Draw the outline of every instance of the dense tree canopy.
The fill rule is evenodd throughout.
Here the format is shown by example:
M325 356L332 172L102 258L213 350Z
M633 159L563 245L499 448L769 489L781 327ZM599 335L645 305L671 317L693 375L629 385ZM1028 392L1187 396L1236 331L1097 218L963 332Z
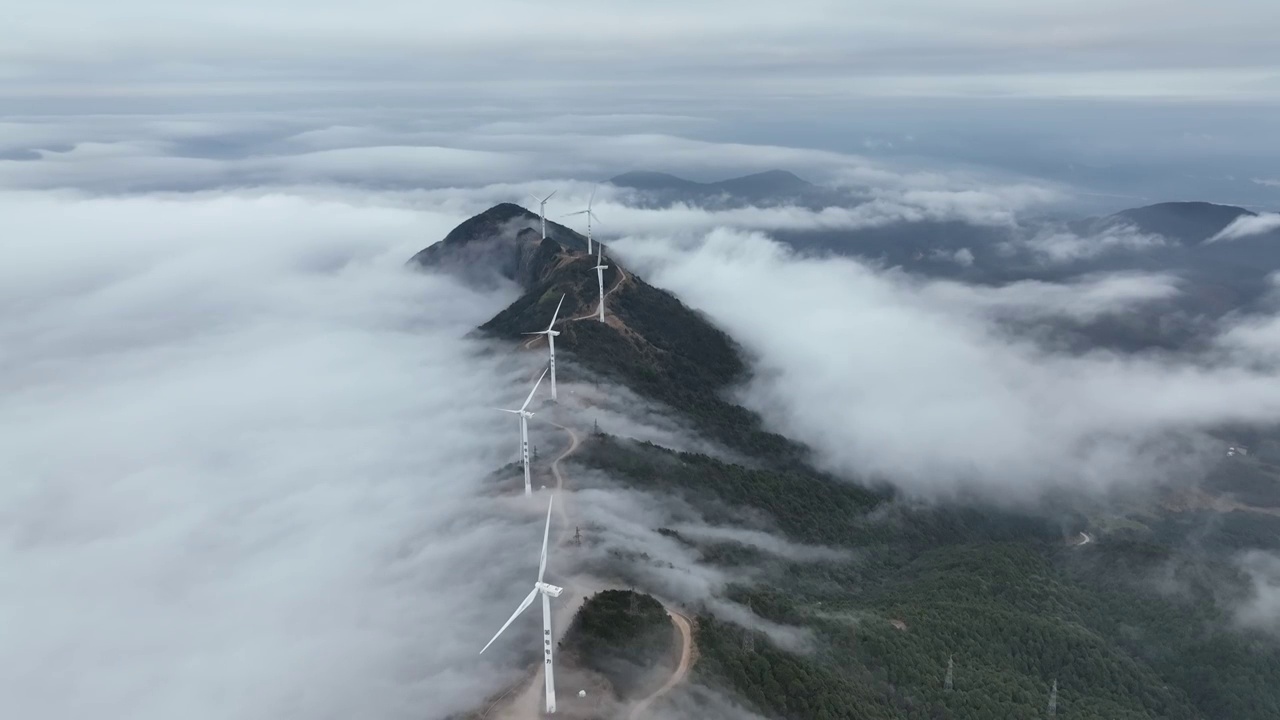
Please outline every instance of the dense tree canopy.
M589 598L576 614L560 645L563 657L572 662L600 673L609 679L616 693L623 699L630 697L642 689L655 668L664 667L674 651L674 629L663 606L649 595L626 590L605 590Z

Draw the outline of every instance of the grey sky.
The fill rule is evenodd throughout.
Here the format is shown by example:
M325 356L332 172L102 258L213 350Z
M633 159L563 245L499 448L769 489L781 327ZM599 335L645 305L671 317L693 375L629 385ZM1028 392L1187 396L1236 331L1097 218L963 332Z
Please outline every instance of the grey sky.
M991 167L1137 200L1198 199L1270 207L1280 190L1264 183L1280 174L1280 144L1271 128L1280 108L1280 5L1270 0L1023 2L992 0L857 3L809 0L777 4L564 1L551 8L511 0L453 3L376 0L356 6L335 0L203 3L54 1L12 12L0 26L0 121L75 116L98 125L137 115L256 125L242 132L229 128L181 148L182 153L221 151L261 154L262 134L289 128L324 131L337 124L368 133L330 151L379 143L478 150L439 136L441 128L495 135L512 123L511 146L520 146L522 127L541 124L542 134L582 134L567 157L598 148L598 135L660 133L700 140L806 148ZM498 177L450 178L473 184L532 176L532 163L517 171ZM384 150L417 170L442 159ZM190 163L169 163L176 185L190 190ZM665 155L648 155L657 170L681 169ZM479 165L457 153L452 160L466 170ZM607 174L630 169L624 154ZM25 146L0 157L31 157ZM585 117L615 118L586 127ZM232 179L257 181L253 170ZM568 120L567 130L546 123Z
M353 5L339 1L178 3L132 0L106 5L85 0L62 0L30 6L0 28L0 77L6 78L7 94L185 92L289 92L310 87L339 91L399 87L427 92L453 88L499 94L553 96L574 88L610 95L638 91L651 99L705 96L711 80L715 97L866 95L1176 97L1277 99L1280 51L1273 42L1280 6L1266 0L1230 0L1215 4L1137 0L1030 3L1003 0L867 3L809 0L779 4L566 1L550 7L504 0L462 4L384 0Z

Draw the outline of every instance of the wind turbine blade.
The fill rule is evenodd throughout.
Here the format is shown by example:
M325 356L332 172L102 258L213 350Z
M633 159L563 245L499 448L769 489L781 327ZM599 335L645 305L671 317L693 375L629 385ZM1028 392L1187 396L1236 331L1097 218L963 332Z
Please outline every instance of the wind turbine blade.
M554 495L552 495L549 501L548 510L540 559L538 582L543 582L543 579L547 563L548 549L549 532Z
M522 406L521 411L526 409L533 398L540 383L547 373L549 369L548 367L539 378L526 400Z
M589 212L589 213L591 217L594 221L595 222L599 224L603 224L602 222L597 215L593 212Z
M495 408L495 409L500 411L505 412L516 414L520 414L520 411L516 410L505 409Z
M513 622L519 615L529 607L536 598L539 590L535 587L519 606L506 622L480 652L481 655Z
M523 335L539 335L546 334L546 331L537 331L535 332L527 332L521 334Z
M553 319L548 327L548 331L543 332L549 332L553 328L558 317L558 313L562 305L566 294L562 294L562 298L561 298L553 315Z
M589 212L586 209L581 211L572 212L561 216L562 217L567 217L585 214Z
M542 202L545 202L555 195L558 190L553 190L549 195L544 198Z
M588 208L588 212L589 212L593 202L596 193L598 189L598 185L594 186L591 194L589 198Z

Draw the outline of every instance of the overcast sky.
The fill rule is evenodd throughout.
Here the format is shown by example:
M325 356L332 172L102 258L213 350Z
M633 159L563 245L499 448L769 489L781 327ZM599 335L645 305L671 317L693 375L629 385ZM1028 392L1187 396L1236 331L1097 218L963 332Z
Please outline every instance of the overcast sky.
M1008 0L861 2L818 0L749 5L721 0L692 4L667 0L604 3L570 0L548 7L507 0L464 3L376 0L355 6L336 0L194 3L130 0L106 5L88 0L52 0L9 17L0 33L0 72L22 92L160 92L223 91L290 92L302 88L349 91L368 83L389 87L465 86L466 91L546 97L565 87L595 87L612 95L637 86L651 99L663 93L678 97L889 95L1160 97L1275 99L1280 91L1280 51L1274 42L1280 7L1267 0L1231 0L1210 4L1173 0L1090 0L1031 3Z
M611 117L634 133L670 132L702 140L800 147L986 166L1140 199L1202 199L1269 206L1278 195L1280 144L1271 128L1280 100L1280 5L1269 0L1227 0L1217 3L1145 0L1021 2L997 0L854 3L819 0L747 5L719 0L698 3L565 0L551 8L510 0L458 3L375 0L355 6L339 1L235 0L218 3L50 1L9 13L0 27L0 119L151 114L169 116L252 114L260 122L271 112L327 124L382 125L413 122L469 128L561 117ZM227 131L212 144L227 150L253 138ZM669 169L657 155L652 169Z

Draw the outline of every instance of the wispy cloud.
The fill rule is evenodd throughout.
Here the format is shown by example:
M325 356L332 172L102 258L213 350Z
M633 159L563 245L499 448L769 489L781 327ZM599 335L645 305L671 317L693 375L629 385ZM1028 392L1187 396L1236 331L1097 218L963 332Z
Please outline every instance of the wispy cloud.
M1280 421L1280 396L1270 368L1232 361L1217 365L1159 356L1123 356L1102 352L1076 354L1046 348L1003 327L998 320L1010 314L1087 318L1175 295L1177 283L1159 276L1117 276L1069 286L1024 282L997 289L921 281L896 271L885 272L851 260L800 258L760 235L715 230L700 243L672 244L651 236L618 243L614 249L653 282L672 289L739 339L755 358L756 376L741 396L775 428L811 444L823 464L847 476L888 479L909 493L935 497L978 494L1000 501L1033 500L1050 488L1092 491L1139 487L1193 474L1219 453L1203 432L1220 423Z
M1254 550L1242 554L1238 560L1239 567L1247 575L1250 587L1247 596L1235 609L1235 619L1241 627L1251 630L1260 630L1274 634L1280 634L1280 557L1264 551Z
M1274 213L1263 213L1256 215L1245 215L1238 218L1225 228L1206 242L1215 242L1239 239L1269 233L1280 229L1280 214Z
M1121 226L1107 229L1095 235L1082 235L1064 230L1045 229L1037 232L1030 237L1009 243L1006 247L1009 251L1025 250L1045 265L1065 264L1090 259L1117 252L1138 252L1167 245L1166 239L1158 235L1143 233L1131 226Z

